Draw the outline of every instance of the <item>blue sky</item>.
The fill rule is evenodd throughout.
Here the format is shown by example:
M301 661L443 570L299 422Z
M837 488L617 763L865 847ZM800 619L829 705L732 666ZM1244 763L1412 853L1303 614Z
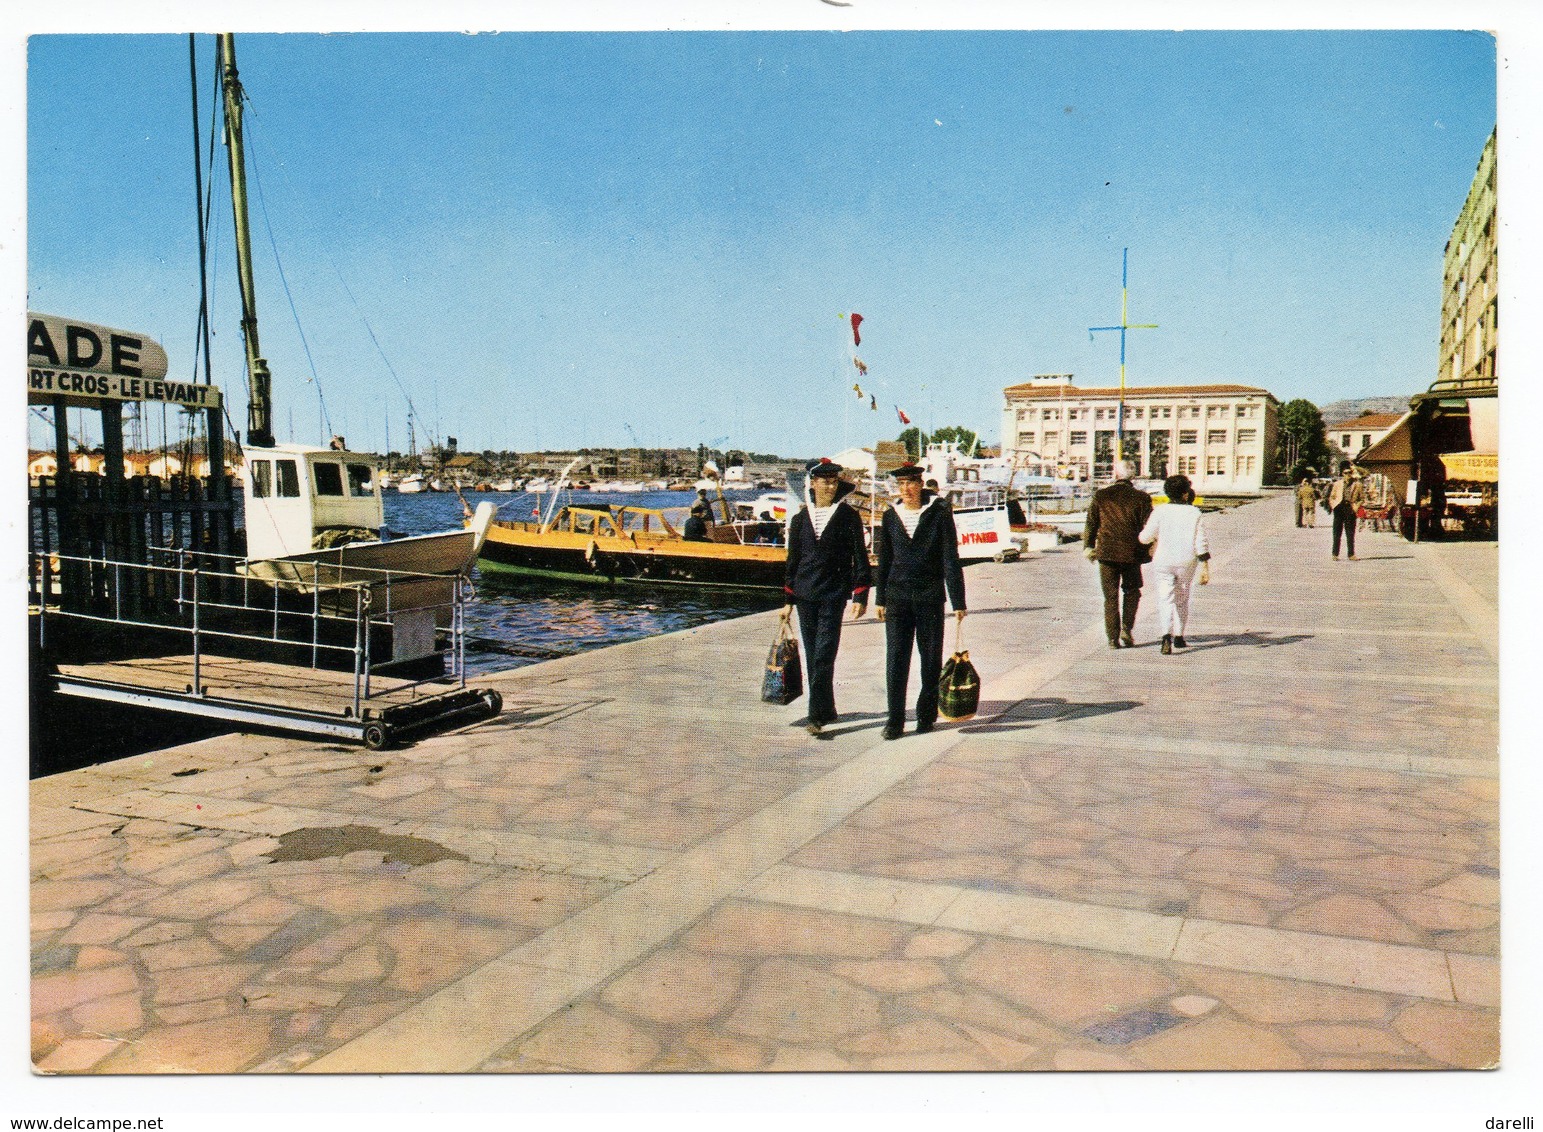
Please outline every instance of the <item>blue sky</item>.
M238 35L238 62L250 100L248 131L262 345L273 369L280 439L317 440L322 430L313 361L333 427L359 448L406 447L406 387L424 427L474 449L715 443L803 456L896 434L895 405L925 424L965 423L996 440L1003 387L1040 372L1071 372L1085 386L1118 381L1118 337L1086 330L1119 321L1121 249L1130 248L1130 322L1160 324L1130 336L1129 383L1242 382L1317 401L1419 392L1435 375L1442 250L1496 116L1495 43L1487 34L1452 32L868 32ZM149 333L166 345L174 374L193 374L197 271L187 37L181 35L33 36L28 51L28 306ZM244 428L241 348L227 206L213 250L217 374ZM852 370L844 313L861 311L866 380ZM206 147L212 36L198 41ZM878 395L877 414L855 402L854 379Z

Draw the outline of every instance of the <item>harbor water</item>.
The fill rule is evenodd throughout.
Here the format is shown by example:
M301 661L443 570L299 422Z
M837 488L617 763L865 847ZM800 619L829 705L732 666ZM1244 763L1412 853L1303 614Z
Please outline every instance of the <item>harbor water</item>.
M467 671L475 675L775 608L782 601L778 593L674 587L565 583L527 578L481 562L473 575L476 593L466 609ZM385 493L385 519L390 530L404 534L423 534L461 524L462 506L455 493ZM564 492L562 502L669 509L686 507L696 498L692 492L601 493ZM494 503L501 519L530 519L538 498L528 493L465 493L466 502L473 508L484 499ZM754 498L759 491L728 492L729 501ZM549 494L540 500L543 511L552 501Z

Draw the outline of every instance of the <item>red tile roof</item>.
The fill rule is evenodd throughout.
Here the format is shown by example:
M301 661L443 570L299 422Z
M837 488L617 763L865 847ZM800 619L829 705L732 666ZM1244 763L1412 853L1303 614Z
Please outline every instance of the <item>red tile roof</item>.
M1232 384L1213 384L1209 385L1182 385L1147 387L1125 387L1125 398L1200 396L1219 395L1262 395L1274 397L1263 388ZM1004 391L1006 395L1021 398L1060 399L1063 395L1074 398L1105 397L1119 397L1119 387L1093 388L1068 385L1026 383L1007 387Z
M1402 418L1403 413L1374 413L1325 425L1329 432L1362 429L1373 431L1390 428Z

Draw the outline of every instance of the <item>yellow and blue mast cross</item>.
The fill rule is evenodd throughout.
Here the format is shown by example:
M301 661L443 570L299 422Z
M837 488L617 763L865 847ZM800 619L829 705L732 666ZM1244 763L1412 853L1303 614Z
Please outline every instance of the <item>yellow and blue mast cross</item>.
M1091 342L1095 332L1119 330L1120 334L1120 393L1118 405L1114 458L1117 462L1123 460L1123 437L1125 410L1126 368L1126 336L1129 329L1158 329L1157 324L1129 324L1127 315L1128 303L1128 247L1122 251L1122 280L1121 321L1120 325L1088 328Z

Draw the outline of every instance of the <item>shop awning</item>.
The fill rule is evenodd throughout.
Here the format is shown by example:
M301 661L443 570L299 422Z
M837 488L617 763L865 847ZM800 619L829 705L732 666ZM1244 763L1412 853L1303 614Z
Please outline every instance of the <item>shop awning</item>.
M1498 483L1499 469L1498 455L1493 452L1470 451L1458 453L1444 453L1440 457L1449 480L1492 483Z
M1360 453L1355 463L1371 470L1379 470L1376 465L1394 464L1407 465L1413 458L1411 431L1412 412L1406 412L1394 425L1384 437Z

